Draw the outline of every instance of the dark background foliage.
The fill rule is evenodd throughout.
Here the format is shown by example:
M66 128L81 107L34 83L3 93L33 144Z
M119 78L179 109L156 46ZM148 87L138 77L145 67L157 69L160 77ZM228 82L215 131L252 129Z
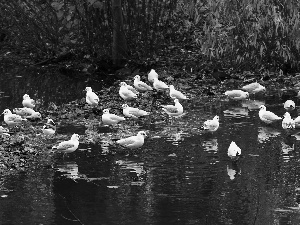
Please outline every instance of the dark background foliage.
M227 1L199 0L190 1L184 0L139 0L135 1L122 0L123 27L128 47L127 61L152 64L161 62L169 64L183 51L188 52L191 60L202 65L206 64L210 70L215 67L248 70L254 69L259 71L263 69L290 72L298 68L299 54L299 2L295 0L288 1L266 0ZM83 59L95 62L95 61L105 59L111 60L113 23L112 12L112 1L106 0L72 0L32 1L27 0L23 1L7 1L0 3L0 41L2 48L8 47L19 52L26 52L28 57L37 62L53 57L72 53L72 59Z

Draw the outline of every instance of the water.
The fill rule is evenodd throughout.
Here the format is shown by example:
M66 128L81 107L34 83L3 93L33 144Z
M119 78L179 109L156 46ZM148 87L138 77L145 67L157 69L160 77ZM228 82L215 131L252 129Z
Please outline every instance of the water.
M89 224L126 225L137 224L154 225L163 224L208 224L212 225L225 224L271 224L299 224L300 220L298 203L300 203L299 168L299 136L293 136L296 132L288 133L281 128L281 124L265 125L258 118L258 105L264 104L272 111L280 115L284 114L282 97L275 92L268 96L255 101L234 102L223 99L213 103L209 98L204 100L196 99L182 103L188 112L185 116L173 122L169 121L149 125L147 121L141 126L148 129L149 134L142 149L134 155L127 155L118 151L118 147L109 145L105 140L99 145L80 144L78 150L64 158L59 154L43 158L38 155L32 167L6 176L0 176L0 224ZM47 84L52 86L59 85L63 87L59 93L70 93L62 96L50 90L45 90L43 82L37 83L35 92L33 86L26 86L20 91L19 83L0 85L6 96L1 103L1 109L19 104L25 91L49 102L58 104L79 98L86 84L84 80L61 79L52 84L50 78ZM216 115L220 115L220 129L213 134L201 132L200 127L205 119L211 119ZM242 149L243 158L236 164L232 163L227 156L227 150L232 140ZM60 133L85 132L83 127L64 124L60 129ZM296 117L298 111L293 111L291 116ZM15 87L12 92L8 87ZM24 76L22 82L27 82Z

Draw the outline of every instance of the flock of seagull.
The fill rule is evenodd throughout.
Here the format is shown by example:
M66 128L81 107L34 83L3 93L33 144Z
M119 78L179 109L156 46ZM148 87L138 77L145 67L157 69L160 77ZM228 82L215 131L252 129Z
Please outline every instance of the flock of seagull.
M124 82L120 82L119 95L127 104L122 104L123 116L110 113L108 108L103 110L102 123L106 126L112 126L129 118L136 119L149 115L150 113L141 109L128 106L128 102L136 99L140 93L151 91L164 92L168 90L170 98L174 99L174 105L161 105L162 110L171 117L177 118L182 116L184 111L180 101L188 99L186 95L175 89L174 85L169 85L158 79L158 75L153 68L148 74L148 81L153 84L151 86L141 80L140 76L136 75L134 78L133 86L129 85ZM3 111L5 123L10 127L17 126L28 120L35 119L41 119L41 114L33 109L35 106L35 102L28 94L24 94L22 104L24 108L17 108L13 109L13 114L8 108ZM300 128L300 116L294 119L292 119L288 111L295 110L295 104L292 100L288 100L283 104L287 112L281 117L270 111L267 111L264 105L260 105L259 117L264 123L269 124L282 120L282 129L289 129ZM239 90L229 90L224 93L229 99L236 100L241 100L248 99L250 94L254 94L266 91L265 87L256 82L244 86ZM131 149L136 149L143 146L145 137L147 136L145 131L139 131L136 135L121 139L115 142L124 147ZM64 141L51 148L64 153L70 153L76 150L79 145L79 134L73 134L70 140ZM99 97L93 91L91 87L86 87L86 103L93 107L98 106L99 102ZM203 124L202 129L209 132L215 132L219 127L219 116L216 115L213 119L205 121ZM228 149L228 155L232 160L236 161L241 154L241 149L232 141ZM56 124L49 117L42 130L45 135L54 135L56 131ZM0 126L0 133L4 135L9 135L9 129Z

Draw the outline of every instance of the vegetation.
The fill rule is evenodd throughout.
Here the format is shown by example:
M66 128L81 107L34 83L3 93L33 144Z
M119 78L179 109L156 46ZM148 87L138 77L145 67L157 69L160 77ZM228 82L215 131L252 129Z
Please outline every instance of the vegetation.
M247 70L255 68L262 69L290 71L299 67L299 50L300 46L299 29L299 2L295 0L288 1L266 0L227 1L199 0L190 1L184 0L141 0L137 1L123 0L122 3L124 30L128 47L128 54L123 54L127 61L150 64L168 61L168 65L182 51L189 51L192 60L200 64L208 63L220 67L232 67ZM87 0L83 1L73 0L62 1L58 0L47 1L41 0L27 1L7 1L0 3L0 17L1 27L0 34L1 47L9 46L20 52L25 52L38 63L42 60L68 54L67 59L85 59L95 62L102 59L111 60L113 33L112 1L106 0Z

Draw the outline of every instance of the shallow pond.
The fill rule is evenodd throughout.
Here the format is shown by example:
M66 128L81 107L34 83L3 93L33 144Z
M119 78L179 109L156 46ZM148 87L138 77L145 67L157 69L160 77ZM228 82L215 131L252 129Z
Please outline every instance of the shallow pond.
M0 178L0 224L87 224L145 225L186 224L232 224L236 225L247 224L300 224L300 195L300 170L299 137L296 130L289 134L281 128L281 123L266 125L261 122L258 116L258 106L265 103L267 109L280 115L284 114L283 104L284 100L278 91L254 100L234 102L223 99L217 101L196 98L182 103L188 114L176 120L157 123L141 122L140 129L148 131L148 136L143 147L134 154L127 155L119 152L117 146L112 146L104 141L97 145L80 144L79 149L65 157L59 154L45 158L37 158L34 167ZM79 98L87 82L82 81L72 83L68 78L66 83L60 79L59 84L68 94L56 94L37 83L37 89L45 92L33 92L40 98L44 98L57 104ZM1 102L1 110L6 107L17 107L13 104L20 103L24 90L20 91L20 84L16 82L14 90L1 86L6 100ZM203 122L216 115L220 115L220 128L214 133L203 133L200 128ZM227 150L231 141L235 141L242 150L243 157L234 165L227 156ZM60 127L61 132L70 133L74 132L75 127ZM293 117L297 116L297 109L291 113ZM77 131L84 128L76 127ZM298 99L293 99L299 105Z

